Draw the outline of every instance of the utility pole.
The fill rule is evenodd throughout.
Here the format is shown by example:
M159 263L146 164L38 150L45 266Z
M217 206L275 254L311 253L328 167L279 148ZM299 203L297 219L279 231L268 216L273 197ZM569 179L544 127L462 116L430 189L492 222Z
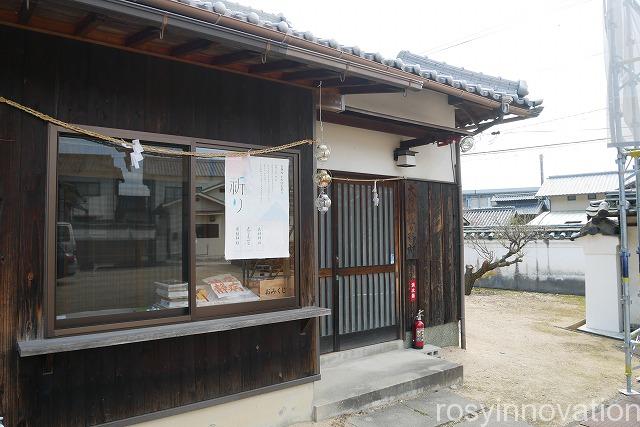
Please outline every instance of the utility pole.
M543 185L544 181L544 157L542 153L540 155L539 153L540 172L540 185Z

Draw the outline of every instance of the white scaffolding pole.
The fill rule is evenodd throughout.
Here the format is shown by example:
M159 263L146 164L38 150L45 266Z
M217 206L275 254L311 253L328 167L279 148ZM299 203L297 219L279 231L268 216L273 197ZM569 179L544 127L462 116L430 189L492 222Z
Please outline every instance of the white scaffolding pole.
M638 394L632 387L632 359L635 340L632 341L631 324L631 304L629 280L629 260L627 214L628 207L625 184L627 153L625 147L637 147L639 142L635 131L639 128L636 124L637 115L636 82L638 77L633 62L640 60L632 57L635 50L631 17L640 11L635 0L604 0L604 10L608 58L608 102L609 124L611 141L609 145L617 148L618 181L619 187L618 192L619 202L618 207L620 227L620 256L622 296L621 300L623 319L626 387L619 392L627 395ZM627 124L633 131L633 141L625 141L622 131L623 127L623 115ZM630 102L630 111L623 111L621 94L625 90L625 102ZM638 160L634 160L634 170L638 173ZM629 126L629 115L631 115L633 123ZM628 62L628 58L633 58L632 63Z

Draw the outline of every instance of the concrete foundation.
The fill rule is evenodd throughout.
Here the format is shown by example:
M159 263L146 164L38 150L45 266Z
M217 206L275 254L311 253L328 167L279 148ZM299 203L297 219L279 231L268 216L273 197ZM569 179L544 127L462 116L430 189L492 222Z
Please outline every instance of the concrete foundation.
M313 419L317 421L344 414L358 411L403 399L411 398L424 392L462 383L462 366L429 356L418 350L402 349L349 360L332 367L321 369L322 379L314 384L315 391Z
M425 344L438 347L444 347L459 346L459 326L458 322L451 322L443 325L431 326L425 328ZM405 348L411 347L412 343L412 334L408 331L405 335Z
M135 425L141 427L171 427L178 426L201 427L284 427L292 424L311 420L314 389L313 382L267 393L172 416Z
M328 353L320 356L320 361L321 369L333 367L345 362L355 359L369 356L395 350L399 350L405 348L405 343L401 340L395 340L393 341L385 342L356 348L344 351Z

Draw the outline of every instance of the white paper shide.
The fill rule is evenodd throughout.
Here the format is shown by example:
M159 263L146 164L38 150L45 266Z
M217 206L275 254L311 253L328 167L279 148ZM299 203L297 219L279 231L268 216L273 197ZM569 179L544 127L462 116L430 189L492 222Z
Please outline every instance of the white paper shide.
M225 159L225 258L229 260L240 259L289 258L289 160L285 159L249 156L251 157L229 157Z

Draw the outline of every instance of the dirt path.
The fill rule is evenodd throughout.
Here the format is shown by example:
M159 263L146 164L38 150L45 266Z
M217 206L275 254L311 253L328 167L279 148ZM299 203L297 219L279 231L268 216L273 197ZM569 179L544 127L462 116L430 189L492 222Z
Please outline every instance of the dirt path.
M464 386L459 390L460 394L488 405L502 405L506 403L518 405L559 405L563 408L575 405L590 405L615 398L624 381L624 357L618 341L561 329L584 319L584 297L477 289L466 300L467 351L453 348L443 350L443 358L464 364ZM559 426L567 424L557 413L552 421L535 420L527 417L531 424L545 426Z

